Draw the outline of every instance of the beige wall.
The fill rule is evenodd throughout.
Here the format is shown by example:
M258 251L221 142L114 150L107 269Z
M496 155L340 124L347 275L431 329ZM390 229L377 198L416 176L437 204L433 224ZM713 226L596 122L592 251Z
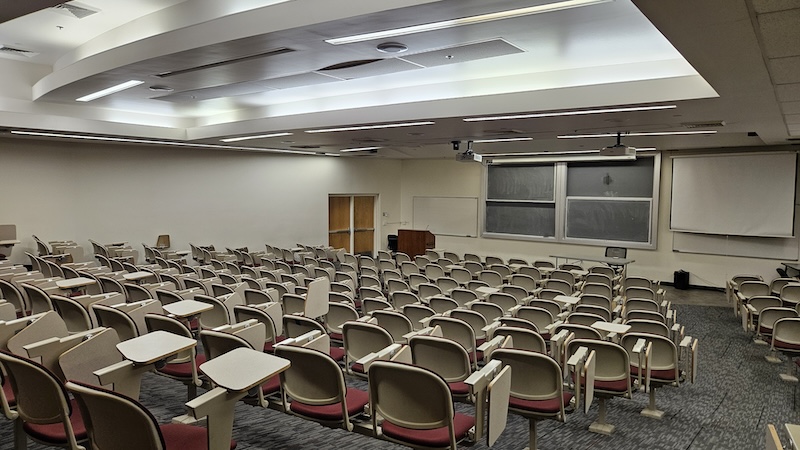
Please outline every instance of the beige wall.
M224 152L189 149L131 147L119 145L0 139L0 223L16 224L18 237L23 242L13 249L12 261L28 263L24 252L36 249L31 236L35 234L44 240L72 239L84 246L87 255L92 252L88 239L106 242L125 240L141 251L141 242L154 244L158 234L169 234L174 247L188 250L188 243L235 247L246 246L259 251L267 244L292 247L298 242L313 244L327 243L327 199L329 194L378 194L378 215L383 210L391 217L399 217L401 162L397 161L278 155L262 153ZM378 246L385 246L385 229L376 232Z
M482 166L446 160L390 160L295 156L240 152L221 152L191 149L129 147L119 145L0 139L0 223L16 223L21 244L14 248L12 260L28 263L23 251L34 251L32 233L45 240L74 239L90 253L89 238L104 242L125 240L140 249L140 242L153 244L158 234L170 234L174 247L188 250L188 242L261 249L264 243L288 247L297 243L327 243L327 198L329 194L378 194L376 248L386 248L386 236L401 228L412 228L413 196L480 197ZM715 256L673 252L669 222L671 166L665 156L662 166L657 250L629 250L629 256L636 260L629 272L671 282L673 271L683 269L691 272L691 284L722 287L725 280L738 273L760 273L767 279L775 278L779 260ZM603 247L512 240L439 236L436 246L456 251L535 259L553 254L602 255Z
M672 251L672 233L669 229L671 178L671 166L669 158L664 156L662 162L657 250L628 250L628 256L636 261L629 269L629 273L672 282L674 270L683 269L691 273L691 285L723 287L726 280L738 273L759 273L768 281L778 276L774 268L780 267L780 260L775 260L679 253ZM413 196L472 197L481 197L482 168L479 164L450 161L411 160L403 162L402 221L409 227L413 220ZM505 258L520 257L528 260L547 259L551 255L603 255L605 248L585 245L559 244L531 241L500 239L437 236L437 247L451 249L458 253L471 252L481 255L497 255Z

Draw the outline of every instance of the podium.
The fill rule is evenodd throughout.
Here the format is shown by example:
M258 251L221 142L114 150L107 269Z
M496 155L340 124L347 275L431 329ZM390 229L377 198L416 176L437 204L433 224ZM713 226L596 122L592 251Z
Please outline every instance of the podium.
M425 254L426 249L431 249L435 247L435 235L429 231L425 230L398 230L398 252L407 253L412 259L416 256Z

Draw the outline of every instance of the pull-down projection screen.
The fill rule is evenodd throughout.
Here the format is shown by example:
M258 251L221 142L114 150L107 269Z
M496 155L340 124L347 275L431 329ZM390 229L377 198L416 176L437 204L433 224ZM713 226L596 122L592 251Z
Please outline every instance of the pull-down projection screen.
M768 153L764 154L753 154L688 157L673 157L671 216L671 227L673 231L744 236L777 237L792 237L794 233L795 185L797 162L796 153Z

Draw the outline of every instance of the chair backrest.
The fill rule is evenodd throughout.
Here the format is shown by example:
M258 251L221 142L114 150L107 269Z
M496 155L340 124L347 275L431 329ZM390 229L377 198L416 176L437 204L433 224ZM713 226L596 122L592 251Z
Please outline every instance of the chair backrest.
M595 295L604 297L610 300L613 296L613 290L611 286L605 284L590 282L587 281L582 287L582 291L583 295Z
M80 382L71 381L66 384L66 388L73 394L80 409L88 434L95 448L102 449L117 449L121 442L125 443L125 448L136 448L158 450L165 450L166 446L162 433L154 416L142 405L138 401L115 392Z
M440 376L424 368L400 363L384 361L375 361L369 370L370 406L374 430L379 430L378 417L383 418L386 422L415 430L438 429L446 426L449 439L449 448L453 450L457 449L453 420L455 416L451 393L445 380Z
M594 329L589 326L579 324L575 324L563 323L553 328L552 333L554 335L558 333L562 330L566 330L571 333L575 333L575 338L582 339L596 339L601 340L602 336L599 331Z
M467 323L472 327L476 340L486 339L486 334L483 328L487 326L487 321L483 315L475 311L466 309L457 309L452 311L451 312L450 317L461 320Z
M576 324L590 326L594 323L600 321L605 321L604 317L593 313L573 312L566 318L566 322L570 324Z
M625 281L625 287L641 287L649 289L655 290L653 281L647 278L639 276L626 276Z
M234 315L237 323L243 322L252 319L254 319L265 325L265 342L268 343L275 342L277 337L283 333L283 324L282 320L274 320L273 316L261 309L247 305L234 305ZM281 313L279 317L283 317Z
M139 336L140 332L136 323L127 313L116 308L104 305L95 304L91 306L97 319L99 326L113 328L117 333L119 340L124 341Z
M367 298L362 298L361 303L362 313L367 316L376 310L388 309L386 308L392 309L393 307L389 302L382 298L374 298L371 297Z
M178 293L171 291L160 289L156 289L155 291L157 299L161 302L162 305L166 305L182 301L183 299ZM201 292L205 293L205 291L197 291Z
M496 304L502 308L506 311L508 311L512 308L518 305L518 301L513 295L506 293L501 292L497 292L489 295L487 299L488 302Z
M631 311L640 310L658 312L660 312L660 306L655 301L651 300L641 299L636 298L627 300L624 304L624 315Z
M421 304L418 296L412 292L408 291L396 291L391 294L391 299L395 309L401 310L405 306L411 304Z
M542 280L542 274L539 268L532 265L528 265L526 266L522 266L518 268L517 273L518 274L529 276L538 282L538 281Z
M489 264L487 268L489 270L495 271L505 278L511 276L513 272L510 267L504 264Z
M347 389L342 371L334 359L324 353L314 349L294 346L282 345L275 348L276 356L290 360L290 367L280 374L282 393L284 405L288 404L288 398L307 405L319 406L340 404L340 411L342 428L352 430L346 397ZM338 416L335 412L331 416Z
M487 323L490 323L501 317L505 315L506 311L501 307L495 303L485 302L475 302L470 305L470 309L477 312L482 315L485 319Z
M772 347L773 349L788 348L797 348L800 344L800 317L791 317L779 319L773 324Z
M362 322L349 321L342 325L343 339L346 357L346 367L350 367L354 362L372 352L376 352L394 343L394 339L388 330L378 325Z
M544 283L545 288L552 291L557 291L564 295L572 295L573 291L573 283L560 279L554 279L550 278L552 279L547 279Z
M462 345L470 355L473 364L477 364L475 332L471 326L466 322L462 320L449 317L444 317L434 316L429 323L429 327L441 327L443 337L451 339Z
M594 266L590 268L590 273L594 273L606 275L607 276L611 279L613 279L616 275L614 268L607 266Z
M420 283L418 286L418 293L419 297L423 299L438 295L443 295L443 290L436 285L431 283Z
M536 290L537 286L537 279L536 279L528 274L516 273L518 274L512 274L509 280L509 285L519 287L530 293Z
M328 308L328 312L325 318L324 325L329 334L334 333L341 334L342 330L341 327L345 322L359 319L359 312L349 303L333 302L329 302Z
M631 366L638 367L638 358L633 357L632 349L639 339L644 339L653 345L651 354L650 367L653 373L650 378L663 382L678 383L680 375L678 368L678 360L677 347L671 339L656 335L629 332L622 336L620 343L628 352Z
M315 331L317 330L326 335L326 329L318 322L312 319L300 316L284 314L283 319L283 325L284 335L288 338L294 338L311 331Z
M430 336L416 336L408 340L413 364L430 370L441 376L448 383L461 382L470 376L472 372L468 353L461 345L454 341L446 338Z
M52 303L55 310L61 317L64 321L70 333L83 331L87 331L92 328L92 323L87 309L74 300L66 297L54 295L50 297Z
M515 317L527 320L535 324L540 331L542 331L549 325L553 323L555 319L551 312L541 307L529 306L524 306L515 311Z
M621 381L625 380L627 383L626 395L630 398L631 392L630 359L628 353L625 348L618 344L606 341L602 341L589 339L573 339L568 343L567 350L567 355L571 355L580 347L586 347L590 352L594 351L596 356L595 375L595 381L606 382ZM604 389L596 387L601 392Z
M643 310L631 310L633 311L628 311L625 317L626 321L633 320L650 320L666 324L667 322L666 318L660 312ZM779 304L775 306L781 306Z
M450 296L459 306L463 306L470 302L478 299L478 295L473 291L467 289L461 288L457 288L450 291Z
M428 305L438 314L443 314L449 311L454 310L460 306L456 301L449 297L443 296L433 296L428 299Z
M478 280L486 282L490 286L494 287L498 287L502 285L504 281L503 276L499 273L495 271L491 270L483 270L478 273Z
M397 279L391 278L386 281L387 290L390 296L395 292L400 291L411 291L410 287L406 281L401 279Z
M141 286L134 284L130 283L126 283L123 285L126 292L126 296L129 302L135 302L150 299L152 298L152 293L147 289Z
M444 268L437 264L429 263L424 266L424 273L429 279L434 280L445 276Z
M541 308L547 310L552 316L554 318L558 316L561 313L562 309L560 304L554 301L540 298L541 299L534 299L529 302L528 306Z
M608 310L612 310L612 300L608 297L604 295L598 294L594 294L584 293L580 298L579 305L594 306L601 307Z
M551 272L550 277L551 280L556 280L554 279L566 281L571 286L575 286L575 276L567 270L559 269Z
M194 300L200 302L212 305L212 310L202 312L199 317L199 324L202 329L212 329L224 325L228 325L230 322L230 315L227 306L220 300L214 297L200 294L194 295Z
M787 318L798 317L798 313L795 309L782 307L770 307L762 310L759 315L758 328L762 334L770 334L772 333L775 322L780 319Z
M64 379L83 382L98 385L99 381L94 372L123 361L121 353L116 349L116 345L121 343L115 329L107 328L87 336L78 344L62 353L58 358L58 364ZM139 388L137 385L134 389L137 393ZM117 387L123 390L125 388Z
M745 281L738 284L738 291L742 296L746 297L751 297L757 295L771 295L771 289L770 285L762 281ZM790 285L783 286L785 290L785 287Z
M525 329L539 333L539 328L532 322L528 320L515 317L502 317L498 319L498 320L502 326L506 327L510 327L521 328Z
M785 301L789 303L800 303L800 283L791 283L784 285L781 289L780 294L780 298ZM756 295L752 295L751 297Z
M553 262L545 260L537 260L533 262L533 266L539 268L555 269L555 265Z
M500 287L500 292L512 295L516 299L519 304L523 303L529 296L527 289L515 285L505 284Z
M613 287L613 282L612 277L606 274L602 273L595 272L591 272L585 276L584 280L586 284L590 283L601 284L609 287Z
M86 440L87 436L84 432L76 436L75 431L69 418L72 413L71 405L67 392L59 378L51 371L42 365L22 357L0 350L0 364L10 376L11 387L16 401L16 411L22 421L32 424L60 424L63 428L64 435L63 440L59 438L51 444L66 446L77 450L79 441Z
M391 335L395 343L405 344L406 340L403 336L413 331L413 325L408 317L401 313L394 311L377 310L372 312L372 317L377 319L377 324L388 331Z
M656 296L655 292L650 288L635 286L630 286L625 289L625 295L626 299L638 299L655 300Z
M555 360L544 354L529 351L513 349L497 349L492 354L492 358L502 361L504 366L512 367L511 396L522 400L539 401L556 399L561 400L563 396L563 381L561 367ZM559 406L554 415L559 420L565 420L564 401L557 401ZM535 384L529 381L536 379Z
M249 339L227 332L223 332L211 330L201 330L199 336L203 346L204 353L208 359L213 359L237 348L262 349L265 335L265 326L261 322L246 328L247 332L254 331L254 333L248 333Z
M12 304L17 312L25 315L28 309L26 303L22 294L15 285L7 281L0 279L0 297Z
M782 307L782 301L780 298L772 296L754 296L749 299L748 302L756 310L755 314L759 314L764 309L768 307Z
M435 280L435 284L440 287L443 292L447 292L460 287L459 282L452 278L444 276L439 277Z
M54 310L52 303L48 294L38 287L25 283L20 283L20 286L27 295L31 314L37 314L43 312Z
M473 277L477 277L479 272L485 269L482 264L478 261L465 260L463 263L464 268L470 272Z
M125 289L121 283L115 279L107 276L98 275L97 278L101 285L104 293L117 292L127 297L127 293Z
M507 336L512 337L511 348L536 352L543 353L547 352L546 342L540 334L535 331L521 327L509 326L500 326L494 330L494 336Z
M669 338L670 336L670 330L663 322L643 319L631 319L624 322L631 327L627 332L638 333L644 333L657 335Z
M402 307L402 312L411 322L414 330L419 330L425 327L419 322L423 319L433 316L436 312L429 307L421 304L409 304Z
M458 282L459 284L464 285L469 282L472 278L472 273L465 268L461 267L453 267L450 272L450 276Z

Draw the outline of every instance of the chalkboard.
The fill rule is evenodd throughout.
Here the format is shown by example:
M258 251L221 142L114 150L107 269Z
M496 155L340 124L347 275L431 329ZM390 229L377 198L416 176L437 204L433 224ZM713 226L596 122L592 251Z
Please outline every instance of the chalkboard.
M651 200L628 200L600 198L596 199L573 199L567 198L566 237L571 238L596 239L610 241L640 242L649 243Z
M546 237L552 237L555 233L555 204L551 204L488 202L486 208L486 231L489 232Z
M548 165L524 166L489 166L487 184L487 200L519 200L554 201L555 170L553 164Z
M477 197L428 197L414 196L413 201L413 229L418 230L429 230L435 235L447 235L473 237L477 237L478 201Z

